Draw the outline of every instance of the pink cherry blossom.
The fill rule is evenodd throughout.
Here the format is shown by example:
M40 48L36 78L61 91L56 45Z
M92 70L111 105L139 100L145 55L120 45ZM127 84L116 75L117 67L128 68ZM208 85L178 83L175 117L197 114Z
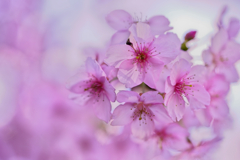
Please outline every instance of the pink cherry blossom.
M224 6L220 14L218 21L218 28L221 29L225 29L228 33L228 37L229 39L233 39L236 38L236 37L238 34L240 27L240 21L236 18L234 17L230 18L228 26L224 25L223 20L224 20L224 16L225 16L228 10L228 6Z
M238 31L237 26L238 22L235 21L237 20L233 20L232 24L230 24L230 28L227 30L223 28L220 29L217 33L212 39L212 43L210 48L207 50L203 51L203 52L202 56L205 63L209 68L210 69L214 71L218 74L224 75L227 81L231 82L235 82L239 80L239 76L235 67L235 63L240 59L240 45L234 41L231 37L234 37Z
M195 66L191 68L191 64L186 61L187 60L182 59L177 62L174 65L170 75L167 80L165 89L166 91L166 95L164 101L170 116L171 116L173 120L177 120L179 121L182 117L184 113L185 107L185 101L188 101L189 105L193 109L205 108L205 105L209 105L210 101L210 96L208 92L206 90L203 85L198 82L199 76L198 77L199 73L201 75L202 66Z
M172 61L169 64L165 65L164 66L159 77L156 76L155 75L156 79L154 82L150 83L147 84L152 88L154 88L160 92L163 93L165 92L165 85L168 75L169 77L173 66L175 62L179 61L180 59L184 59L191 63L192 58L189 53L185 51L181 51L179 55Z
M202 141L198 144L196 145L192 144L190 140L189 142L191 145L191 147L178 155L173 157L172 160L187 159L185 160L200 159L213 159L206 154L212 151L217 148L218 145L221 140L221 138L217 137L210 140Z
M137 18L132 17L129 13L123 10L114 10L106 16L106 20L109 25L109 26L118 31L112 36L111 41L111 45L120 44L125 44L127 41L131 33L129 30L132 25L138 25L139 23L143 23L148 25L150 27L150 31L152 35L159 35L163 34L167 31L172 29L173 28L169 26L170 22L169 21L166 17L160 15L149 18L151 19L142 20L142 18L135 17Z
M130 28L132 35L130 39L132 46L126 45L118 45L110 46L107 52L107 58L105 59L105 63L111 66L114 66L119 69L118 73L118 77L119 81L123 83L129 88L133 87L143 82L150 86L154 86L154 82L158 80L162 67L172 61L180 52L180 41L174 33L168 33L164 35L161 35L157 38L155 38L151 35L150 28L147 24L140 23L142 24L134 25Z
M163 105L163 99L161 95L156 91L150 91L140 95L138 93L131 91L120 91L117 96L117 99L119 103L124 102L126 103L120 105L114 110L113 115L113 120L111 124L114 125L126 125L130 123L131 123L131 128L133 135L142 138L150 136L153 132L154 130L156 125L164 125L170 122L171 122L171 120L167 113L167 112Z
M111 85L106 78L105 74L98 63L94 60L90 58L89 57L86 61L86 71L83 71L74 77L75 79L72 80L68 86L68 87L70 91L76 94L73 98L79 103L82 105L88 105L86 106L92 109L93 109L98 118L99 118L107 122L110 120L111 114L111 105L110 101L114 102L116 98L115 90Z
M230 121L229 116L229 109L228 105L226 101L226 95L228 94L229 90L229 84L226 80L223 75L212 74L207 80L204 85L206 89L209 93L211 97L211 101L209 105L207 105L205 110L203 111L197 112L195 113L202 124L208 126L212 126L216 132L218 132L223 129L219 129L221 128L226 128L222 126L225 124L225 120L228 123ZM222 125L220 128L219 125L219 121Z
M169 26L170 22L169 21L166 17L160 15L152 17L149 19L142 20L142 18L137 18L139 17L134 18L127 12L123 10L115 10L111 12L106 16L106 20L109 25L110 26L114 29L119 31L114 35L115 38L113 39L121 39L119 40L125 39L125 43L130 34L131 33L127 31L133 24L137 24L139 22L145 23L149 25L151 29L151 33L154 35L158 35L162 34L167 31L173 28Z
M158 139L158 145L159 145L161 149L165 150L169 150L174 149L172 150L182 151L190 147L190 146L187 141L187 137L189 136L188 130L180 126L176 123L172 123L160 129L157 129L155 132L154 137Z
M182 160L213 159L209 153L218 147L228 128L232 127L231 108L233 103L228 101L233 99L230 93L230 83L239 80L235 64L240 58L240 46L236 40L240 27L240 21L234 17L230 19L229 24L225 25L223 19L226 9L222 11L219 23L219 30L212 39L211 45L203 54L205 66L199 65L191 66L196 63L189 53L184 51L188 49L187 42L195 37L196 31L189 32L183 40L182 46L176 34L168 32L172 28L169 21L166 17L159 15L145 19L134 16L123 10L115 10L106 16L106 20L110 27L116 31L108 41L106 39L112 31L100 24L105 15L103 8L116 3L104 3L108 0L101 0L94 5L94 3L83 3L83 6L94 7L94 12L84 9L81 17L73 15L77 12L67 13L65 9L71 9L72 3L67 3L67 7L58 7L52 13L41 8L49 8L56 3L49 2L46 7L40 5L45 1L33 0L1 0L0 5L1 12L0 43L0 96L0 144L0 160L146 160ZM64 84L75 66L72 62L74 52L80 57L88 56L85 63L67 85L68 89L64 88ZM91 41L96 45L107 42L104 48L98 48L88 47L83 49L83 55L78 54L78 50ZM140 12L139 8L131 8L130 2L126 6L121 4L118 8L126 7L132 12ZM142 13L148 10L155 13L150 4L143 7ZM63 22L57 12L64 13ZM62 29L68 34L58 34ZM76 63L83 61L83 59L74 59ZM61 52L67 52L67 56L61 55ZM115 89L120 92L116 96ZM112 104L117 98L118 102ZM99 13L95 18L94 13ZM138 2L133 5L139 6ZM202 32L201 27L198 32ZM201 42L205 42L204 38Z
M105 58L106 53L105 49L103 49L92 47L87 47L85 48L84 48L82 52L88 57L90 57L95 60L101 65L103 62Z
M206 108L201 109L197 110L190 110L188 107L181 122L188 128L199 126L204 126L213 128L214 132L221 136L222 132L222 131L230 126L231 119L229 116L229 108L226 100L226 96L229 91L229 84L222 75L210 74L206 79L204 83L204 85L206 89L210 95L211 99L211 101L209 105L205 105Z

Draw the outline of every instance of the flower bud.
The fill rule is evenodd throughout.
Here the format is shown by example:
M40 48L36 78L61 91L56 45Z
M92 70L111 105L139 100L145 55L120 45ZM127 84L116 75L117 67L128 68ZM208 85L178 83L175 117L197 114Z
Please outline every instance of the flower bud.
M194 39L197 32L198 31L192 31L188 32L185 36L185 41L189 41L193 39Z

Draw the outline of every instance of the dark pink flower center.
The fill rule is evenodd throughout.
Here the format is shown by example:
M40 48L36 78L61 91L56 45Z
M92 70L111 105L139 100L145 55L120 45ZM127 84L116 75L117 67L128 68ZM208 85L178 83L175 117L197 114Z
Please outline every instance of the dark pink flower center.
M148 43L142 42L144 43L137 43L136 41L137 46L133 47L132 46L132 50L128 50L133 53L132 56L134 57L133 62L137 64L140 71L141 71L142 68L145 73L148 65L149 65L149 61L152 57L157 55L161 53L156 53L158 52L154 49L156 48L152 46L153 41Z
M137 120L138 119L140 123L139 124L141 127L141 123L146 124L147 124L146 117L148 116L151 120L152 122L152 117L155 116L150 110L148 107L150 106L145 104L144 105L141 101L140 103L134 105L133 108L135 108L135 110L131 118L133 118L133 120ZM132 108L131 109L132 111Z
M195 86L193 84L200 81L196 80L195 79L196 74L195 76L195 74L190 76L188 76L188 72L181 80L182 81L178 81L175 86L174 91L174 93L179 95L180 96L188 97L188 95L190 95L195 96L193 95L195 88L194 88Z
M184 83L185 82L179 82L175 85L175 90L173 91L179 95L182 95L186 93L185 91L192 88L189 88L193 86L192 85Z
M96 80L94 81L90 80L85 83L89 83L88 87L84 89L84 91L88 91L92 94L98 94L99 95L103 90L103 86L102 82L100 82Z

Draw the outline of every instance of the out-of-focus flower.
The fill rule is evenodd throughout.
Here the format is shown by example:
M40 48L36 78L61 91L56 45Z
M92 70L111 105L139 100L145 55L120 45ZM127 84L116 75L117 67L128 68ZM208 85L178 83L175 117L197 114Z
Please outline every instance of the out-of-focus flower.
M208 153L213 150L217 148L217 146L221 140L221 138L214 136L216 137L214 137L210 135L211 137L207 136L209 137L206 138L204 133L199 132L197 133L202 135L200 135L201 141L199 138L199 142L197 143L193 143L191 138L189 139L188 139L190 146L191 144L190 148L189 148L177 155L172 158L172 160L187 159L185 160L198 159L205 159L203 158L212 159L207 153Z
M114 10L106 16L106 20L109 25L114 29L118 31L112 36L111 43L114 44L125 44L130 34L129 29L133 24L144 23L149 25L150 27L151 33L154 35L160 35L169 30L173 28L169 26L170 22L169 21L166 17L159 15L160 16L155 16L147 20L143 20L139 18L135 18L135 19L127 12L123 10Z
M199 76L200 73L201 75L202 66L195 66L191 68L191 64L186 61L187 60L181 59L180 61L175 63L171 72L171 73L166 82L166 95L164 101L170 116L171 116L173 120L175 120L179 121L182 117L184 113L185 107L185 100L189 101L190 106L192 109L196 109L205 108L205 105L209 105L210 101L210 96L208 92L206 90L203 85L198 82Z
M99 118L107 122L110 120L111 114L111 105L110 101L114 102L116 98L115 90L108 81L105 74L98 63L94 60L90 58L89 57L86 61L86 70L84 70L73 78L77 78L73 80L69 83L68 87L70 91L76 94L73 98L79 103L82 105L86 105L89 108L94 111L98 118Z
M219 134L220 134L220 131L224 128L226 128L224 124L229 124L230 120L229 115L229 109L228 105L226 101L226 95L228 94L230 86L229 87L229 82L227 82L224 76L215 74L211 74L207 79L206 77L206 83L205 81L204 85L211 97L211 101L209 105L206 105L206 109L199 111L195 112L196 115L201 124L207 126L211 126L215 129L213 130ZM220 128L219 123L223 124Z
M235 39L233 39L238 33L240 26L239 20L233 18L230 22L228 30L222 27L212 39L212 43L210 48L207 50L203 51L202 57L203 56L204 63L210 68L208 69L213 70L218 74L224 75L227 81L231 82L235 82L239 80L239 76L235 67L235 62L237 62L240 58L240 45L233 40Z
M103 49L101 49L93 47L88 47L84 48L82 52L88 57L90 57L95 60L101 65L102 64L104 60L106 55L106 51Z
M164 125L170 122L171 122L171 120L167 113L167 112L163 105L163 99L161 95L156 91L150 91L140 95L135 92L131 91L120 91L117 96L117 99L119 103L124 102L126 103L120 105L114 110L113 115L113 120L111 124L114 125L126 125L130 123L131 123L132 133L136 136L142 138L147 137L152 134L156 126L161 125L159 126Z
M158 130L158 129L156 130L154 136L152 136L158 140L158 144L161 150L162 149L167 151L171 150L182 151L190 147L189 143L187 142L187 138L189 135L188 131L184 128L180 126L180 125L176 123L172 123Z

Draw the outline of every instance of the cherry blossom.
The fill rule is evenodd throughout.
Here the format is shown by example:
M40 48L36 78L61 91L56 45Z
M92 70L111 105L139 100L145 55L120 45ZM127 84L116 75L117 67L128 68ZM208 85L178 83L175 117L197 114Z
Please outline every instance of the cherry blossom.
M239 78L236 66L240 58L240 45L238 41L240 22L237 18L230 18L226 26L223 18L227 10L226 6L222 11L218 22L218 31L206 35L213 35L209 48L204 48L202 61L194 53L194 48L207 41L208 36L202 39L201 35L196 39L196 33L202 33L201 29L188 32L181 41L176 34L171 32L170 22L165 16L159 15L148 18L134 16L123 10L114 10L108 14L102 5L121 4L116 2L108 4L106 0L92 3L82 3L86 6L94 6L95 12L81 12L84 17L74 16L74 10L69 18L66 11L61 19L57 14L65 8L60 8L53 12L43 11L42 1L32 0L21 0L17 2L3 0L0 4L1 13L0 42L0 114L0 160L7 160L141 160L179 160L214 159L213 152L220 146L226 147L224 140L228 129L233 126L236 115L232 109L235 97L234 93L236 88L232 83L237 82ZM155 13L150 4L140 11L136 2L132 8L130 1L126 6L132 12L144 12L148 10ZM104 18L109 26L104 30L104 25L99 25ZM193 39L200 42L195 45L190 45ZM66 32L66 35L58 34L58 30ZM239 137L230 136L237 142ZM62 23L62 18L67 19L66 23ZM68 5L69 0L66 5L69 10L72 5ZM116 32L112 36L112 27ZM180 26L174 26L178 31ZM73 73L78 74L70 78ZM76 24L75 17L79 18ZM121 5L117 8L125 8ZM86 47L93 45L98 47ZM80 66L83 61L84 65Z
M113 120L110 125L126 125L130 123L131 123L131 127L133 135L142 138L150 136L153 132L156 125L164 125L170 122L171 122L171 120L167 113L167 112L163 105L163 100L162 96L155 91L151 91L141 94L140 95L135 92L131 91L120 91L117 95L117 101L121 103L121 102L125 102L126 103L120 105L114 110L113 115Z
M174 65L170 75L167 80L166 83L166 95L164 101L170 116L171 116L173 120L175 120L179 121L182 117L184 113L185 107L185 102L188 102L190 106L192 109L196 109L205 108L205 105L209 105L210 101L210 96L202 84L199 83L199 78L198 74L200 74L202 69L202 66L195 66L191 68L191 64L186 61L187 60L182 59L177 62Z
M158 144L161 149L166 150L173 150L182 151L190 147L190 146L187 141L187 137L189 136L187 129L180 126L176 123L172 123L160 129L157 129L155 132L154 138L157 138L158 140Z
M238 73L235 67L235 63L240 59L240 45L233 40L235 39L233 39L237 34L239 30L240 26L239 21L235 19L233 19L230 23L230 25L228 29L226 29L222 27L216 34L212 39L212 43L210 48L207 50L203 51L202 57L203 56L204 63L209 67L209 69L214 71L218 74L224 75L227 81L231 82L235 82L238 81L239 77Z
M120 82L125 83L126 87L130 88L140 84L140 83L144 82L148 85L153 87L155 82L159 79L160 72L164 65L167 64L175 58L180 52L180 42L176 35L172 33L168 33L164 35L161 35L157 38L155 38L151 35L149 26L145 24L137 25L133 25L131 29L133 34L130 39L133 45L132 46L126 45L118 45L110 46L107 52L107 58L105 59L105 63L111 66L116 66L114 67L119 68L118 75L117 75Z
M73 78L74 78L67 86L71 92L75 93L74 97L71 98L75 99L79 104L84 105L88 105L89 108L94 110L94 111L98 117L106 122L110 121L111 113L111 105L110 101L114 102L116 98L115 90L111 85L106 78L105 74L98 63L94 60L90 58L89 57L86 61L86 71L84 70Z
M168 25L170 24L169 20L165 17L161 15L154 16L149 19L142 20L142 17L133 17L127 12L123 10L115 10L111 12L106 16L106 20L109 25L110 26L114 29L118 31L112 36L111 41L112 44L125 44L131 33L129 30L130 27L135 24L137 25L140 23L144 23L149 25L150 27L151 33L154 35L160 35L167 31L172 29L173 28Z

